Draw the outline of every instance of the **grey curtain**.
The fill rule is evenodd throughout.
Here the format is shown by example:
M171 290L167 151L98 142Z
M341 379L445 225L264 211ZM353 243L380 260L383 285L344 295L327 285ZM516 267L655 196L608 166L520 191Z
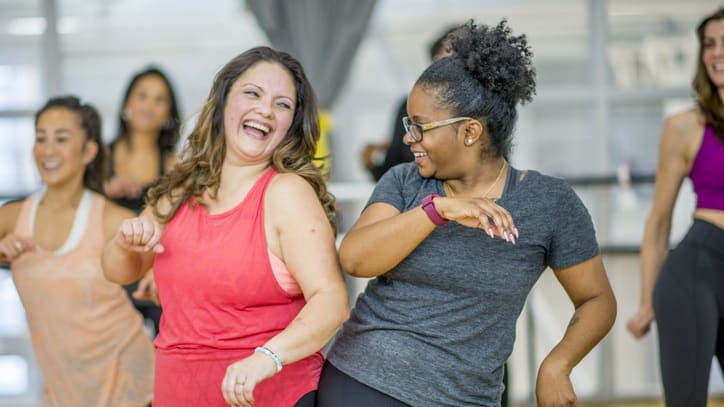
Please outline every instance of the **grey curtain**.
M353 58L368 25L376 0L247 0L246 4L255 15L260 26L265 32L274 48L290 53L301 62L317 94L321 107L330 109L347 77Z

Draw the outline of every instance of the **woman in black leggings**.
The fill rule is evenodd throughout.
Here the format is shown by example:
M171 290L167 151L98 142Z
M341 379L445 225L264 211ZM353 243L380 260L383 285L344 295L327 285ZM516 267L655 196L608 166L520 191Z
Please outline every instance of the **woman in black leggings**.
M698 106L668 119L663 130L653 206L646 224L641 254L642 294L640 309L628 322L627 328L638 339L646 334L655 317L657 324L659 341L661 373L667 407L693 407L706 406L711 360L716 354L721 366L724 361L724 225L724 118L724 37L724 7L701 21L697 29L699 44L699 61L693 84ZM667 256L674 205L683 180L689 176L697 196L697 204L692 227L676 249Z

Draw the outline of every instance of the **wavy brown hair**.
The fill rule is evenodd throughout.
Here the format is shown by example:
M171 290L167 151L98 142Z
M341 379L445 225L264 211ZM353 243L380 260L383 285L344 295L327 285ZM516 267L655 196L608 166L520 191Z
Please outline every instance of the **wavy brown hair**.
M719 91L716 85L711 79L708 74L702 59L704 50L705 30L707 25L711 22L724 19L724 7L720 7L717 11L703 19L698 26L696 31L699 44L699 49L696 73L692 82L698 105L708 125L712 126L718 138L724 142L724 102L720 96Z
M224 121L223 113L231 87L246 70L260 62L269 62L279 64L289 72L293 79L296 90L296 99L294 116L287 134L273 153L270 165L281 173L295 173L304 178L314 189L334 229L335 198L327 189L326 181L320 169L313 163L317 143L320 137L320 129L317 99L300 63L287 53L274 50L268 47L255 47L230 60L216 75L204 106L183 150L181 162L171 171L161 177L148 194L148 202L157 218L165 223L169 221L184 201L190 198L200 198L205 191L213 198L218 192L222 166L226 153ZM168 212L160 213L157 203L165 196L170 200L171 208Z

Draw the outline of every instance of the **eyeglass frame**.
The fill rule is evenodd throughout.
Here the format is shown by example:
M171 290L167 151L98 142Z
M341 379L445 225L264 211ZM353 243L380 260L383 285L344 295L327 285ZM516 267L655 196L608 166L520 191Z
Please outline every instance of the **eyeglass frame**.
M465 120L474 120L470 117L455 117L442 120L425 123L418 123L411 121L409 117L406 116L402 118L402 124L405 131L416 142L421 142L424 135L424 131L431 130L436 128L445 126L459 122ZM420 138L418 139L415 137L414 132L409 131L413 126L417 127L420 131Z

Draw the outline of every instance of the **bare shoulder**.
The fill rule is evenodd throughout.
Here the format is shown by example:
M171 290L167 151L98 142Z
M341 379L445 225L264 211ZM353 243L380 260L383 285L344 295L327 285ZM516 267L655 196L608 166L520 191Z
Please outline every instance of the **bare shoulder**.
M316 193L310 184L303 178L297 174L289 173L285 173L276 175L270 183L266 191L265 206L269 211L270 218L280 227L286 226L286 223L294 220L305 219L327 219L325 215Z
M312 198L316 199L316 194L309 183L302 176L292 173L280 173L273 178L268 187L267 192L270 198L275 200L279 199L283 200L296 199Z
M24 200L19 201L12 201L1 206L0 207L0 237L12 232L14 228L20 213Z
M692 108L669 116L665 121L665 132L677 135L678 137L691 138L703 133L704 125L703 119L701 114L697 108Z
M662 144L667 144L677 150L685 152L687 156L695 154L701 141L703 135L704 125L703 117L697 108L692 108L685 111L672 115L666 119L662 139Z

